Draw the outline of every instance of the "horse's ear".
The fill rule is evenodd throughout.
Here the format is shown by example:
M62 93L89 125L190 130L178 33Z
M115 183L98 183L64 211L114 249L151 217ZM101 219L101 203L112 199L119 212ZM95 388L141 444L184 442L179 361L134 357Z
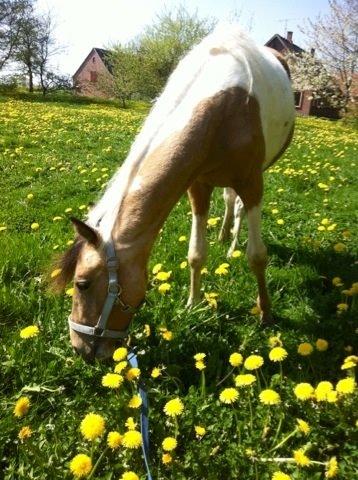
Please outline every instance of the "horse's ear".
M78 219L74 217L71 217L70 219L72 223L77 234L81 237L88 241L88 242L96 247L98 247L100 243L100 238L97 232L91 227L85 223Z

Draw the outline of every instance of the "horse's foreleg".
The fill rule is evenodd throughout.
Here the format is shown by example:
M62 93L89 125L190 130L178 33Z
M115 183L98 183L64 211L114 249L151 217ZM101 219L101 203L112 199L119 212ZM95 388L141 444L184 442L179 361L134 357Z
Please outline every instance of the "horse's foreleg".
M189 198L191 203L192 213L192 224L191 235L189 245L188 258L191 272L190 277L190 294L187 305L192 306L200 301L201 269L206 259L207 252L206 231L209 206L212 187L199 182L194 182L188 191Z
M243 218L245 214L244 204L243 203L240 197L237 195L235 200L234 217L233 237L232 242L227 255L230 258L232 254L236 247L241 228Z

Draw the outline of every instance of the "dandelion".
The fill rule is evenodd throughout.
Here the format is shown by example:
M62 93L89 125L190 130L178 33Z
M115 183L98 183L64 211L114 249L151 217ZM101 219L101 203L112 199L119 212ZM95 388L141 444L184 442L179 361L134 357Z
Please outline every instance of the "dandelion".
M116 449L120 447L122 443L122 436L119 432L115 431L112 431L108 433L107 439L107 443L108 447L112 449L112 450Z
M304 356L308 356L313 352L313 348L311 344L307 342L304 342L299 345L297 350L300 355Z
M181 269L185 269L186 268L188 263L186 262L188 261L184 261L180 263L180 267Z
M163 339L167 341L171 341L173 337L173 333L165 328L161 331L161 335Z
M74 476L78 477L79 478L87 476L91 471L92 469L92 462L90 457L84 454L78 454L71 460L70 465L70 469Z
M224 263L217 267L214 273L221 276L223 275L227 275L228 273L229 264L228 263Z
M269 357L271 361L276 362L280 362L284 360L287 356L288 354L286 350L284 348L280 347L274 347L269 353Z
M172 286L168 283L162 283L162 284L158 286L158 291L162 294L164 295L165 294L170 291L171 287Z
M253 306L250 310L250 313L253 315L260 315L262 313L261 308L257 305Z
M181 242L185 242L187 239L188 238L184 235L183 235L179 237L178 241Z
M259 368L263 365L264 361L262 357L258 355L251 355L245 360L244 365L244 367L248 370L254 370Z
M65 291L65 293L66 295L72 297L74 293L74 288L72 287L68 289Z
M327 393L326 399L328 403L336 403L338 399L338 396L337 391L333 390L328 392Z
M207 221L207 223L209 227L214 226L216 226L218 222L220 219L220 217L217 217L213 218L209 218Z
M135 430L130 430L126 432L125 432L122 438L122 442L125 447L130 449L134 449L139 447L141 445L142 441L142 437L141 433Z
M301 419L296 419L298 427L298 430L306 435L310 432L310 428L309 424L305 421Z
M171 417L175 417L182 414L184 409L184 406L182 402L178 397L167 402L164 407L163 410L165 414Z
M151 334L151 329L149 324L145 324L144 327L144 333L146 337L149 337Z
M201 438L202 437L206 434L206 429L204 427L200 426L194 426L195 432L197 437Z
M175 449L177 446L177 440L173 437L167 437L163 440L162 445L163 450L167 451L171 451Z
M127 367L128 363L127 361L120 361L115 365L114 372L117 374L119 374Z
M253 384L256 380L256 378L254 375L250 374L240 374L235 377L235 383L236 387L240 387L249 386Z
M278 225L283 225L285 223L283 219L278 219L277 222Z
M203 362L205 361L200 360L195 363L195 367L200 371L204 370L206 367L205 363Z
M314 393L315 395L315 399L319 402L328 400L327 399L327 394L331 391L333 390L333 386L331 382L327 381L321 381L317 386Z
M159 272L158 272L155 278L160 281L167 281L170 277L172 272L170 271L167 272L161 271Z
M108 373L102 377L102 386L113 389L119 388L119 386L123 383L123 379L124 380L122 376L116 373Z
M334 251L338 253L341 253L345 251L346 249L346 245L340 242L339 242L333 246Z
M159 263L155 265L152 270L153 275L155 275L162 269L163 265L160 263Z
M137 426L137 424L134 420L133 417L128 417L125 423L125 427L126 426L128 430L136 430Z
M277 404L281 402L280 396L278 393L271 389L268 389L264 390L260 393L259 398L262 403L266 405L273 405Z
M279 210L276 208L275 208L271 210L271 213L275 215L275 214L279 213Z
M36 325L33 325L26 327L20 331L20 336L22 339L26 339L36 337L39 333L39 329Z
M338 313L346 312L348 310L349 306L347 303L341 303L337 305L337 309Z
M238 391L234 388L225 388L220 394L219 398L221 402L227 404L231 404L235 402L238 399L239 395Z
M280 471L275 471L272 477L272 480L291 480L291 477L288 475Z
M240 353L236 352L235 352L231 354L229 358L229 362L233 367L237 367L241 365L243 361L243 357Z
M167 464L171 463L172 461L172 456L168 453L164 453L162 456L162 463L166 465Z
M326 478L333 478L338 474L339 466L338 468L338 463L336 457L332 457L328 462L326 466L325 477Z
M278 347L282 347L282 342L278 334L277 336L273 336L269 337L268 342L268 343L271 348Z
M205 298L210 306L215 309L217 308L217 300L218 294L213 292L209 292L211 293L204 293Z
M19 438L21 442L23 442L32 436L32 431L30 427L28 426L23 426L20 430L18 434L18 438Z
M158 378L161 374L161 369L157 367L152 368L151 377L155 379Z
M129 369L126 374L126 379L129 381L133 381L139 378L141 372L139 368L135 367L133 367Z
M31 403L30 405L30 400L28 397L24 396L18 399L15 405L13 412L14 416L20 418L27 414L29 410Z
M332 283L333 285L338 287L339 286L343 286L343 283L341 278L339 277L335 277L332 279Z
M309 458L305 454L303 449L298 449L293 452L293 456L296 463L299 467L304 467L309 466L311 462Z
M337 385L336 386L336 391L341 395L346 395L351 394L354 392L355 386L355 381L353 377L348 377L346 378L338 381Z
M31 224L31 229L34 231L38 230L40 227L39 223L34 222L34 223Z
M122 480L140 480L138 476L135 472L131 471L128 471L123 473L121 478L119 479Z
M237 258L241 257L242 253L240 250L234 250L231 255L232 258Z
M127 348L123 347L120 347L115 350L113 354L113 360L117 362L124 360L126 358L127 358L128 353Z
M100 414L88 413L82 421L80 426L80 430L85 439L92 441L99 437L104 433L105 427L105 420Z
M55 278L60 275L60 274L62 271L62 269L60 268L53 270L50 275L51 278Z
M34 194L30 193L27 195L27 199L31 201L34 197Z
M314 388L308 383L300 383L298 384L297 384L294 390L294 393L297 398L304 401L312 398L312 396L314 393Z
M358 363L358 357L354 355L353 355L346 357L344 360L344 362L341 367L342 370L350 369L355 367Z
M197 361L203 361L205 359L206 355L205 353L198 353L194 355L193 358Z
M316 343L315 343L317 350L322 352L327 350L329 345L327 340L323 339L317 339Z
M134 395L130 400L127 407L136 409L139 408L142 404L142 400L140 396L141 395Z

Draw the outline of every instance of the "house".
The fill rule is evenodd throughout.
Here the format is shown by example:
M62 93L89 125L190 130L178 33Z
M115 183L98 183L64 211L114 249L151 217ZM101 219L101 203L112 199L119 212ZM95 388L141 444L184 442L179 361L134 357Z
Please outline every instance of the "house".
M102 75L107 76L112 76L112 68L108 57L109 51L101 48L93 48L82 63L73 76L73 83L76 93L87 96L95 96L100 97L106 95L101 91L100 84L100 78Z

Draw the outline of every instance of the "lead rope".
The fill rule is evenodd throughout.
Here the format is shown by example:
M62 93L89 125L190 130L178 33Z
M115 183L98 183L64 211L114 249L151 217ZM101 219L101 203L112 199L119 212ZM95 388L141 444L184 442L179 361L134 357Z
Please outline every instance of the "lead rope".
M149 465L149 422L148 415L149 411L148 402L148 398L146 390L143 387L143 383L139 381L138 386L139 392L142 402L141 406L140 421L142 440L142 449L147 476L147 480L152 480L152 477ZM138 360L135 351L132 351L126 356L132 368L138 368Z

